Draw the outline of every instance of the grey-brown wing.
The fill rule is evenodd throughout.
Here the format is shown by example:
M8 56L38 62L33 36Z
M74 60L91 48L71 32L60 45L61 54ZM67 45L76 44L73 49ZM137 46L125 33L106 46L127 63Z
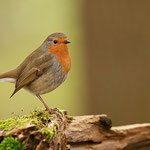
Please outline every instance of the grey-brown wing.
M22 73L19 77L16 82L15 89L13 93L10 98L17 92L22 88L27 85L34 81L36 79L41 75L49 68L53 65L51 60L48 60L50 61L45 61L47 62L43 63L39 66L35 68L33 67L29 70Z

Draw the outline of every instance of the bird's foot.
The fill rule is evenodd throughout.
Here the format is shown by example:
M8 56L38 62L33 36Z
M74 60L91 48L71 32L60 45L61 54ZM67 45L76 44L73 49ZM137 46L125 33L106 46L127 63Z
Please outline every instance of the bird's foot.
M64 116L63 112L61 112L58 108L54 108L53 110L58 113L63 117Z
M55 114L62 120L64 119L62 119L64 115L63 114L60 110L56 108L52 109L48 107L48 108L45 109L49 112L47 113Z

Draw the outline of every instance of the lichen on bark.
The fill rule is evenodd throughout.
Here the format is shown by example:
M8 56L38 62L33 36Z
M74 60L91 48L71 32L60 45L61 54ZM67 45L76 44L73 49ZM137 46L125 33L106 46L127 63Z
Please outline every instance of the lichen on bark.
M0 143L3 145L3 143L8 136L8 139L10 139L11 143L13 138L17 142L21 141L21 144L25 145L29 148L32 147L30 143L34 142L37 146L42 142L48 146L50 144L57 133L58 129L59 131L60 124L62 121L62 119L64 116L61 118L57 115L55 114L51 114L44 110L40 109L36 109L28 115L21 116L15 115L14 115L10 118L6 120L1 120L0 123ZM64 114L62 112L61 114L62 116ZM59 112L57 113L60 113L60 109ZM7 140L7 141L8 142L10 140ZM2 148L3 146L1 146L1 147Z

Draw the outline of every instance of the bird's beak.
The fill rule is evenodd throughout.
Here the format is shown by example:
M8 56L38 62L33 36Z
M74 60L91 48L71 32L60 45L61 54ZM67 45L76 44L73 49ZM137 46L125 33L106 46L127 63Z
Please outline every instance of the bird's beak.
M67 40L63 43L67 44L72 43L68 40Z

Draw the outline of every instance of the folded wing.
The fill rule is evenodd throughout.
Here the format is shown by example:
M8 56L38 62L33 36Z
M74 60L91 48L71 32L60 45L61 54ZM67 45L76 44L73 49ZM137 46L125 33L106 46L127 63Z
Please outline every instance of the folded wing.
M39 77L48 69L53 65L53 61L51 59L48 61L46 61L38 66L39 67L31 67L31 69L29 69L29 68L24 71L23 72L17 79L14 92L12 94L10 97L10 98L22 88L27 85L34 81L35 80Z

